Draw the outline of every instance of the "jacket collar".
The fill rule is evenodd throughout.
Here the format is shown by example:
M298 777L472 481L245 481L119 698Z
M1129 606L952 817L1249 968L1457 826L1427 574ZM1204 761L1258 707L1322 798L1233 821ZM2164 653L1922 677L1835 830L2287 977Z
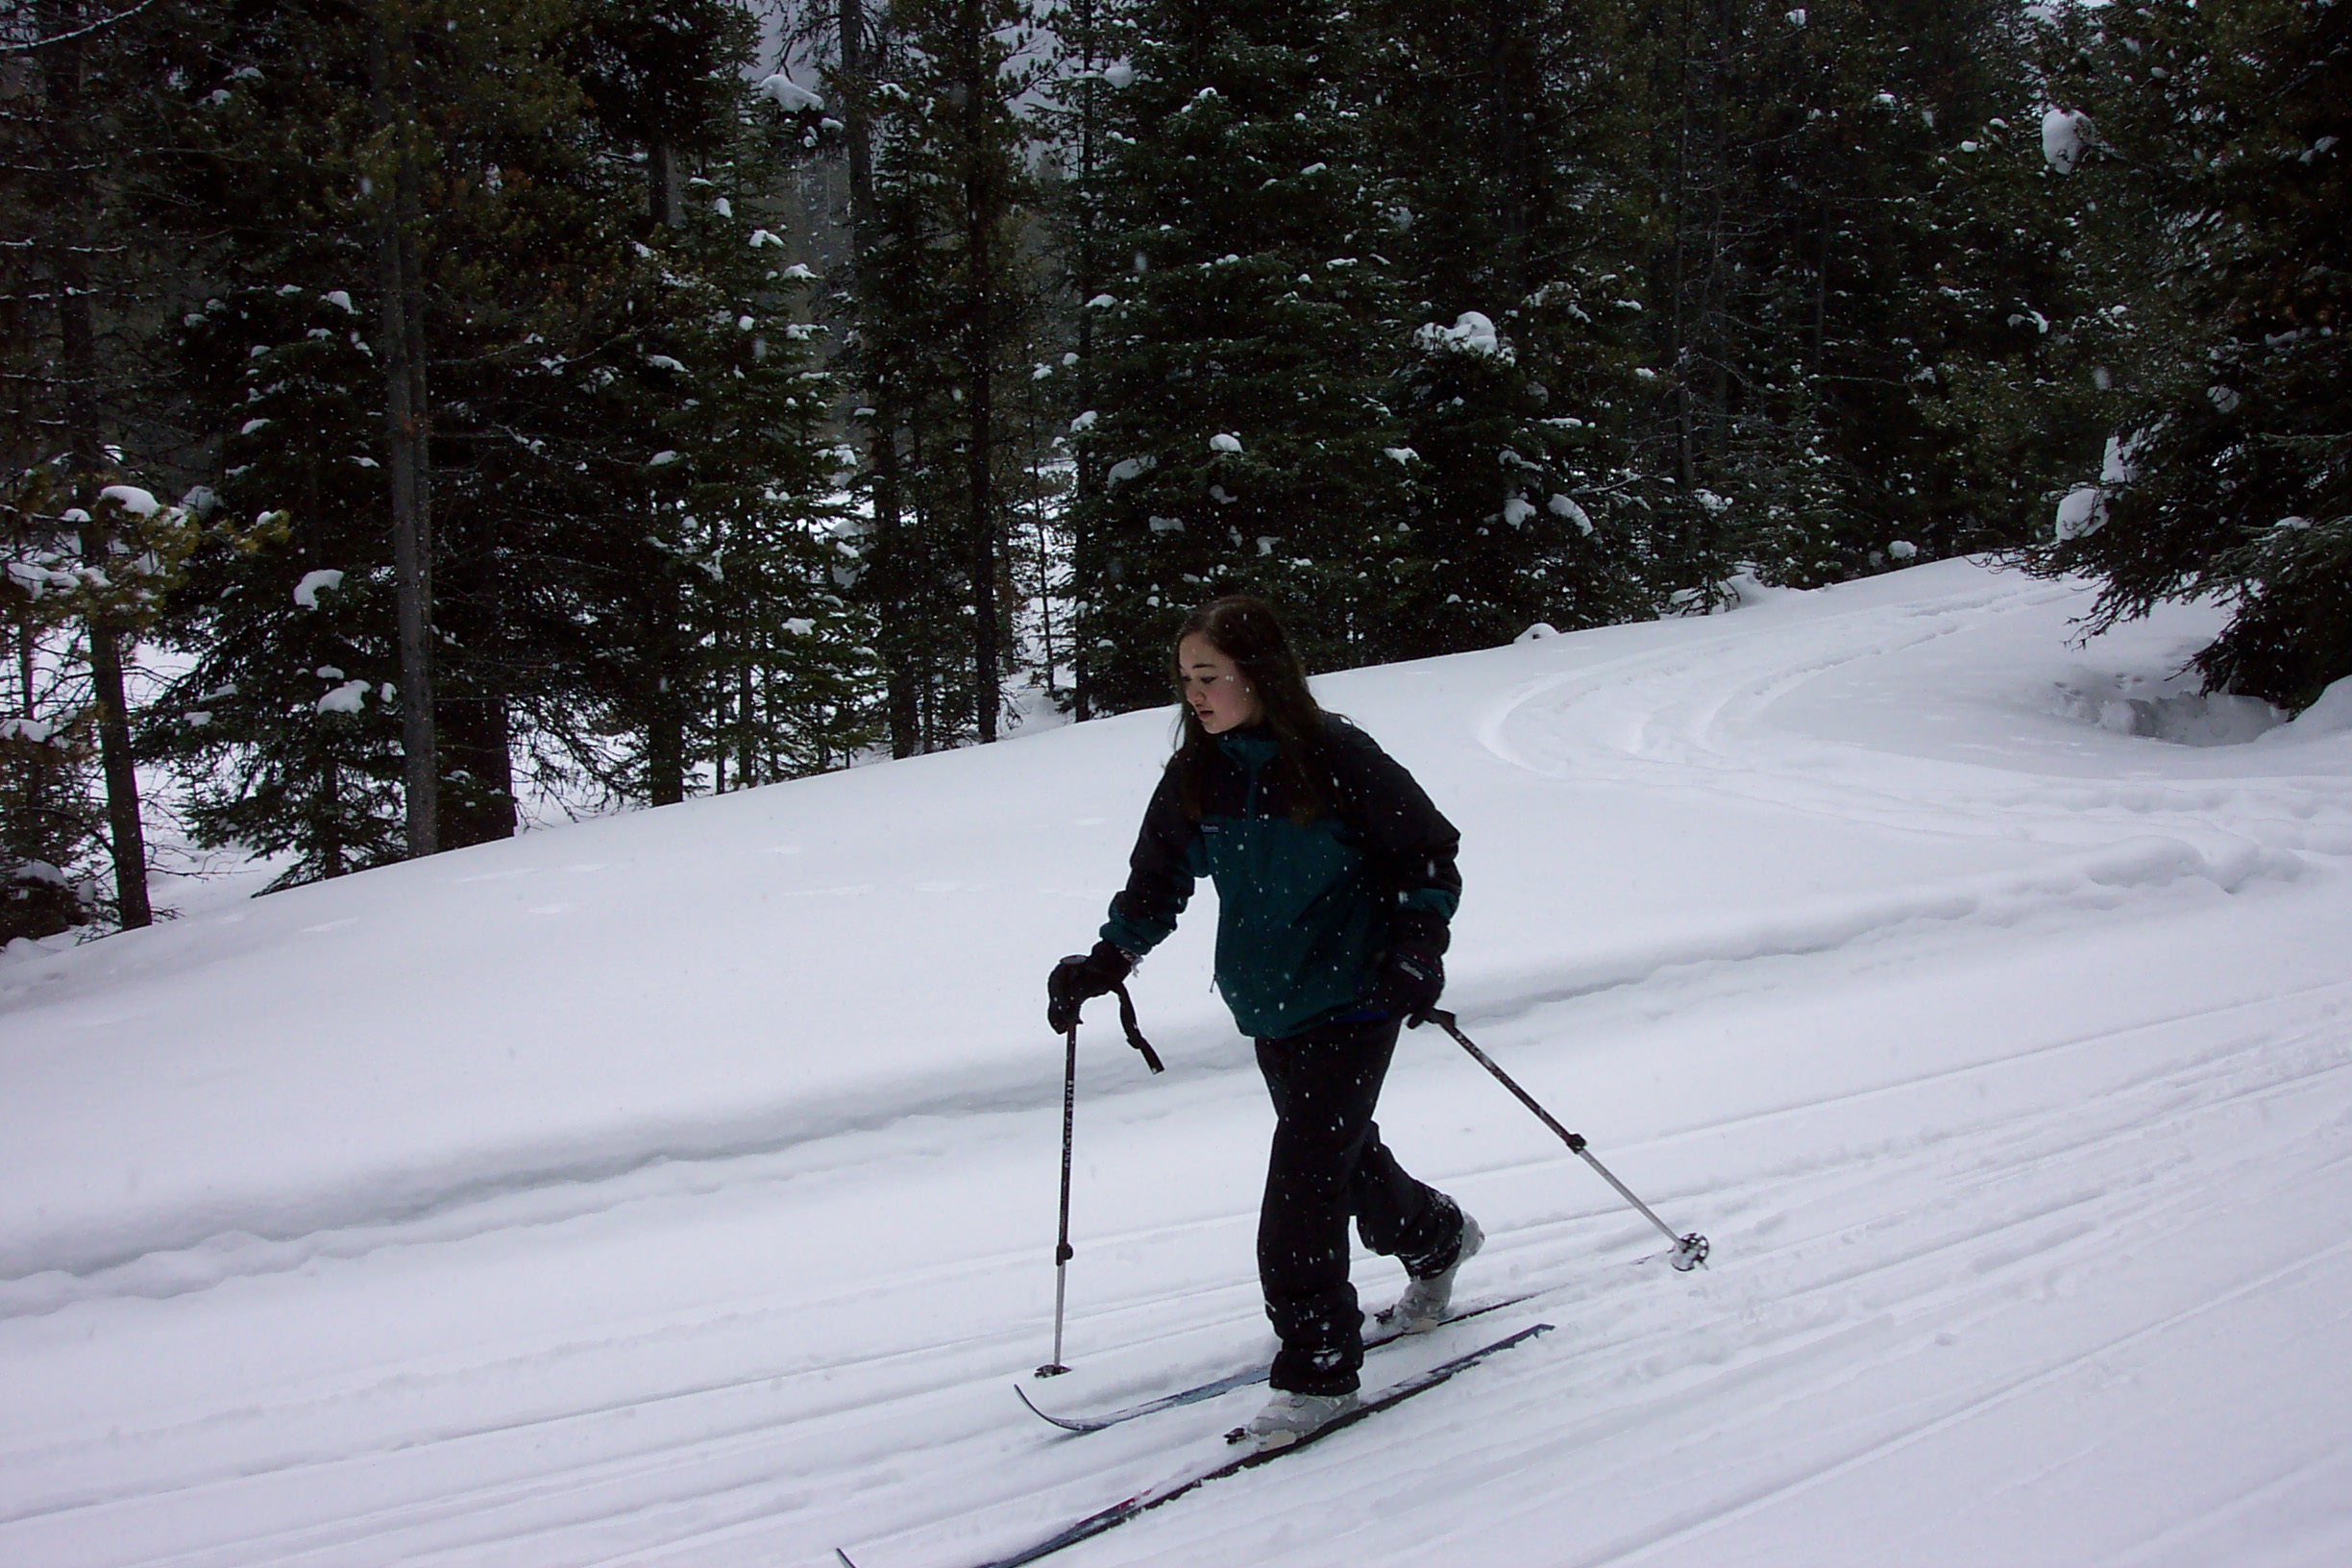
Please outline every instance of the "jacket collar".
M1279 755L1279 743L1263 725L1260 724L1226 732L1216 738L1219 750L1250 772L1255 773Z

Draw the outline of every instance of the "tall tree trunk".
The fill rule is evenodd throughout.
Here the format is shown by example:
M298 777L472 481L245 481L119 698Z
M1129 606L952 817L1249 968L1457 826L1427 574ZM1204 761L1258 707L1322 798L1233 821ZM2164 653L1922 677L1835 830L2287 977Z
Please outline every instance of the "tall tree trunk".
M1655 75L1673 74L1672 92L1658 86L1661 105L1670 105L1675 118L1671 135L1659 136L1657 179L1665 228L1666 361L1672 376L1670 428L1675 478L1686 496L1694 481L1691 463L1687 298L1684 280L1690 129L1690 0L1679 0L1680 25L1668 48L1661 50ZM1661 12L1652 19L1661 30L1667 18Z
M370 66L379 126L390 146L389 187L376 192L380 214L375 234L386 386L387 468L393 523L407 848L410 857L429 855L438 849L438 768L432 679L429 475L425 415L429 406L423 350L422 287L413 228L420 214L417 170L409 142L412 51L404 0L385 0L370 41Z
M919 696L909 652L900 554L903 545L895 401L891 386L869 360L865 382L873 411L868 436L869 460L872 476L873 551L867 570L876 576L877 645L884 670L886 724L892 756L901 758L915 754L920 747ZM862 314L870 316L886 306L874 295L868 270L870 250L878 238L873 189L870 97L874 52L864 0L839 0L838 18L843 110L850 192L852 286Z
M969 294L966 352L968 389L968 542L974 615L972 655L975 720L982 744L996 740L1001 700L997 587L997 522L992 482L992 411L995 263L993 241L1001 197L993 151L985 145L986 97L994 85L989 80L987 41L977 0L964 0L962 32L967 57L965 221Z
M876 423L870 445L876 533L874 570L880 573L877 634L885 671L885 699L889 740L893 757L904 758L924 750L919 698L921 684L910 618L917 612L907 600L912 575L908 572L897 420L890 392L876 388Z
M477 672L475 680L442 681L436 703L437 749L449 786L438 801L438 826L442 846L453 848L513 837L517 824L511 725L504 697ZM493 670L497 667L496 655L473 643L460 626L456 640Z
M85 490L102 467L91 276L88 261L94 239L95 212L84 89L86 59L80 0L40 0L36 21L42 37L58 40L34 53L41 67L53 175L50 268L59 314L59 415L77 490ZM132 929L152 923L141 817L130 726L120 630L102 614L93 614L86 625L120 925ZM99 520L83 526L85 563L101 572L111 570L110 528L100 507Z
M738 754L738 788L751 788L762 782L764 777L757 753L755 689L751 657L747 653L737 673L736 712L736 747Z
M655 140L649 149L648 165L649 209L654 224L664 227L677 227L683 223L683 171L675 147L666 140Z
M437 842L443 849L511 838L517 826L509 695L516 662L507 623L502 576L497 568L500 541L481 508L458 503L444 506L438 518L436 552L450 563L453 593L433 595L433 630L448 657L436 661L434 690L435 747L440 769L436 811Z
M152 910L147 887L143 834L134 754L130 731L121 642L115 629L98 616L88 622L91 674L96 706L119 919L125 929L152 923ZM94 564L104 569L106 531L93 527L89 541Z
M649 803L657 806L681 802L685 796L686 758L685 693L679 691L678 675L685 652L681 645L682 593L670 562L650 585L651 601L647 622L649 637L645 683L647 789Z
M1712 54L1707 94L1709 202L1703 339L1711 359L1712 384L1709 402L1714 439L1711 449L1719 471L1725 463L1731 411L1730 369L1734 348L1732 334L1731 268L1734 223L1729 90L1732 83L1733 32L1738 20L1730 0L1715 0Z
M315 812L317 853L323 878L335 878L345 873L339 767L331 753L323 762L319 774Z
M967 444L968 492L968 545L973 606L972 657L974 715L981 743L997 740L1001 696L997 520L993 487L992 369L989 355L992 305L986 290L993 284L976 278L969 328L973 341L972 358L967 369L969 382ZM972 242L984 251L989 242L983 223L975 223Z
M1523 56L1528 46L1524 0L1489 0L1489 67L1495 144L1494 154L1503 233L1503 253L1498 264L1508 304L1515 307L1527 293L1527 248L1534 173L1529 166L1527 152L1530 142L1518 87L1526 74Z
M1076 190L1077 234L1073 252L1073 293L1077 308L1077 402L1081 412L1093 409L1096 380L1091 331L1093 312L1083 304L1096 295L1100 271L1095 223L1098 94L1100 62L1094 0L1079 0L1075 12L1081 60L1079 132ZM1082 600L1092 589L1094 566L1089 534L1092 502L1101 495L1101 471L1090 441L1077 444L1071 510L1073 600ZM1090 650L1083 634L1087 617L1072 616L1072 715L1080 723L1091 717Z
M662 575L653 589L645 681L647 786L649 802L655 806L677 803L685 797L687 764L686 705L693 696L680 677L686 641L683 625L684 597L669 562L663 562ZM649 210L657 227L677 227L683 223L683 169L675 146L658 138L649 148Z

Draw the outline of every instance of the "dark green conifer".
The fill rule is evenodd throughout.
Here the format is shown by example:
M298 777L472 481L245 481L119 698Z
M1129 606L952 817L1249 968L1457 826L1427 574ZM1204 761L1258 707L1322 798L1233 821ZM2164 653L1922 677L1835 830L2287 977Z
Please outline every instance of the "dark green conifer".
M1077 416L1104 491L1078 501L1080 621L1097 709L1128 708L1164 699L1166 637L1190 605L1222 590L1259 590L1286 605L1311 667L1365 662L1387 650L1415 478L1391 453L1405 444L1391 376L1408 334L1393 255L1399 231L1369 122L1364 37L1354 12L1281 1L1243 9L1167 0L1140 8L1132 79L1117 92L1103 178L1104 249L1121 264L1080 307L1098 313L1099 405Z
M839 686L861 639L801 634L842 621L814 425L823 399L796 313L801 280L784 275L756 204L802 129L753 96L739 67L752 39L741 12L722 5L664 11L663 25L630 30L621 8L547 3L450 12L415 32L422 144L415 242L429 404L440 841L445 847L513 832L524 759L543 789L600 788L658 803L712 783L770 778L857 744L857 706ZM172 729L200 782L207 831L290 848L295 880L353 869L409 847L385 836L395 679L379 275L371 266L369 123L346 111L368 68L368 29L333 8L281 7L233 12L188 77L183 123L190 152L174 192L219 230L216 303L189 315L184 385L224 446L216 485L232 517L282 508L282 536L201 557L184 633L201 649L172 706L209 718ZM337 669L357 708L319 710L318 669ZM343 574L308 606L293 596L318 571ZM646 88L621 111L603 92L618 76Z
M1611 62L1624 44L1619 8L1572 0L1388 0L1373 7L1379 137L1392 173L1394 251L1420 327L1403 346L1394 379L1408 469L1415 480L1409 544L1396 560L1401 603L1392 652L1434 653L1505 641L1540 621L1563 629L1622 620L1656 607L1673 588L1711 577L1676 559L1656 487L1630 470L1640 246L1628 192L1610 166L1628 151L1636 120Z
M2162 600L2218 595L2235 606L2230 625L2195 661L2208 685L2299 708L2352 672L2352 358L2346 352L2352 284L2342 236L2352 225L2346 105L2352 102L2352 17L2320 0L2259 0L2226 7L2160 0L2147 6L2073 12L2052 33L2053 82L2079 95L2053 107L2051 151L2080 164L2069 188L2084 205L2081 257L2103 306L2090 325L2115 391L2102 420L2108 453L2095 480L2087 466L2034 563L2045 572L2090 572L2102 583L2094 626L2143 614Z
M1030 163L1038 127L1025 101L1041 72L1026 0L899 0L889 8L886 42L860 69L872 141L870 215L861 218L854 274L859 416L871 429L865 478L873 509L860 588L874 613L891 693L891 747L897 755L997 736L1017 620L1006 542L1027 458L1016 391L1033 373L1022 352L1033 343L1041 291L1031 239L1039 201Z

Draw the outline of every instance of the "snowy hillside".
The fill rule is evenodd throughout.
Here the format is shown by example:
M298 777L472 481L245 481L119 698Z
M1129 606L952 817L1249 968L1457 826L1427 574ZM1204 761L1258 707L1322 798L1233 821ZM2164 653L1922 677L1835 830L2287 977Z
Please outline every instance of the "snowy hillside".
M2252 740L2253 716L2181 699L2172 674L2219 618L2182 609L2074 648L2085 594L1954 561L1691 621L1627 626L1317 681L1414 772L1466 834L1449 1000L1471 1034L1675 1226L1712 1237L1713 1267L1678 1276L1654 1258L1658 1237L1459 1050L1429 1029L1407 1037L1383 1107L1386 1140L1481 1217L1490 1240L1460 1283L1467 1302L1535 1292L1479 1329L1554 1331L1305 1453L1202 1489L1053 1560L1081 1565L2340 1564L2352 1556L2352 691ZM987 1559L1213 1455L1255 1391L1079 1437L1056 1433L1014 1398L1086 1409L1155 1393L1266 1356L1250 1244L1270 1115L1248 1051L1208 986L1209 894L1138 977L1136 999L1170 1071L1148 1078L1102 1002L1083 1032L1066 1379L1026 1382L1050 1349L1062 1052L1041 1020L1046 966L1090 942L1170 734L1164 711L543 833L0 963L0 1564L22 1568L143 1564L658 1564L951 1568ZM1368 1384L1475 1341L1465 1324L1371 1360ZM1369 1303L1396 1289L1394 1265L1361 1260Z

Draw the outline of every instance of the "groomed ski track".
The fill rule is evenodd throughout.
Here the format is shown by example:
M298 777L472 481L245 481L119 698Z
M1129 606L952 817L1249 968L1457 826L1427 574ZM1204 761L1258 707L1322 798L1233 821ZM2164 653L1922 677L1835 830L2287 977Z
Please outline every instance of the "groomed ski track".
M2052 697L2159 684L2217 623L2194 610L2070 647L2074 589L1952 562L1695 621L1611 629L1317 683L1411 767L1468 833L1450 994L1466 1029L1675 1226L1710 1235L1712 1267L1673 1274L1652 1230L1435 1030L1407 1037L1381 1118L1406 1161L1475 1210L1489 1235L1464 1294L1540 1293L1476 1325L1482 1340L1540 1319L1557 1332L1282 1464L1227 1479L1053 1560L1100 1565L2336 1564L2352 1547L2352 732L2182 747L2068 718ZM993 747L562 830L0 967L0 1560L14 1565L672 1564L946 1568L987 1558L1177 1472L1249 1409L1250 1391L1077 1437L1044 1429L1008 1387L1049 1348L1061 1058L1041 1021L1043 967L1091 933L1165 739L1165 716L1134 716ZM1136 996L1170 1072L1148 1081L1105 1010L1084 1032L1065 1404L1125 1404L1215 1373L1264 1341L1250 1254L1267 1114L1247 1052L1206 990L1208 891ZM1397 1282L1364 1260L1367 1307Z

